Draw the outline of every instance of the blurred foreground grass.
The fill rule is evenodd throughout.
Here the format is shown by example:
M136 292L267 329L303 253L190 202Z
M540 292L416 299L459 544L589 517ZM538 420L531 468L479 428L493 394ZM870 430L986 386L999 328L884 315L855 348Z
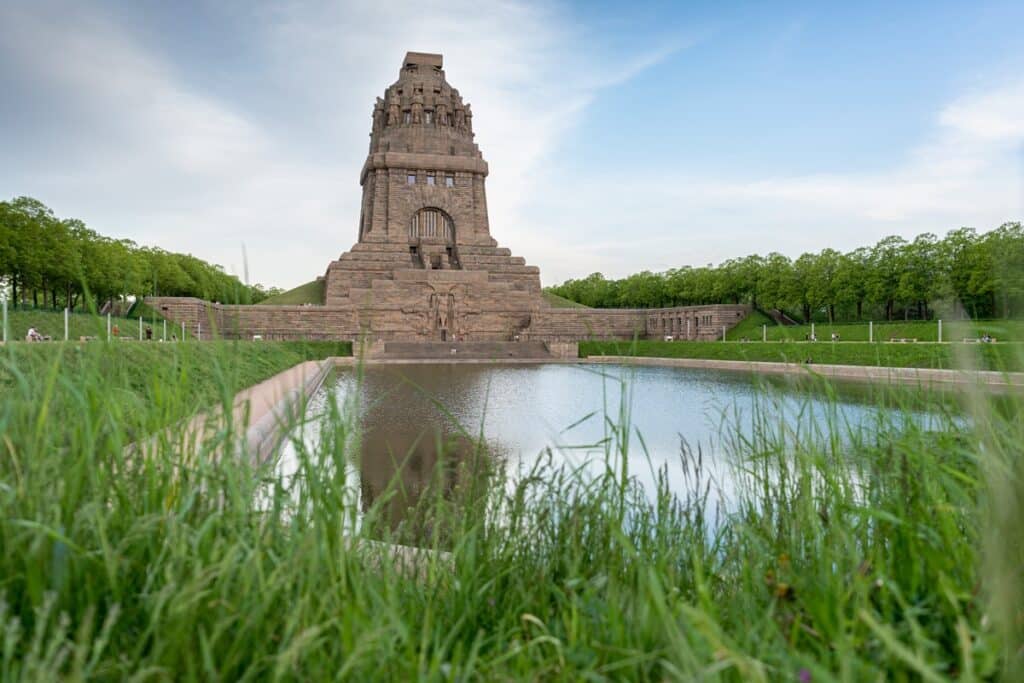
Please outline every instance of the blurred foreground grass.
M937 428L926 429L899 410L881 411L871 430L850 432L836 419L805 433L778 422L767 386L750 430L729 435L736 486L726 510L707 509L711 480L700 452L683 449L677 464L688 483L684 494L671 495L664 470L657 493L641 491L631 472L648 464L639 453L628 454L629 407L609 417L605 475L589 479L551 458L509 483L494 471L485 490L439 463L433 494L421 496L419 513L432 521L419 543L452 552L423 561L414 575L356 548L345 529L372 529L387 541L389 525L375 523L388 497L363 510L351 497L355 413L327 400L316 446L297 445L299 477L282 478L272 464L257 469L244 457L213 457L238 440L243 426L228 424L196 452L184 453L172 436L145 460L125 455L132 438L190 408L226 401L244 384L286 363L320 352L316 345L232 344L131 345L114 343L59 349L30 344L0 350L0 680L647 680L808 681L1021 679L1024 460L1020 398L965 394L962 413L936 399Z

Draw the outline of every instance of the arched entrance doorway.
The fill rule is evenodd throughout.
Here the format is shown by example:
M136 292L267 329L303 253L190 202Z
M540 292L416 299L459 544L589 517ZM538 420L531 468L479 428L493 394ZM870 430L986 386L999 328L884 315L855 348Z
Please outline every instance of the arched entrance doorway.
M411 260L414 266L433 270L450 269L461 269L455 239L455 228L453 219L444 211L435 207L426 207L418 210L411 217L408 235Z

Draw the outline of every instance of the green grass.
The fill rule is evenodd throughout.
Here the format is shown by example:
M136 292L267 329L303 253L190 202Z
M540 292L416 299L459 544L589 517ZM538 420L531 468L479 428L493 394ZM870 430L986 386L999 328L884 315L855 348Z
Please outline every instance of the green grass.
M64 340L64 312L44 309L21 309L8 311L8 339L13 341L24 340L29 328L34 327L44 336L49 336L54 340ZM68 315L69 340L76 340L84 336L106 339L106 316L100 316L85 312L75 312ZM120 337L138 339L139 322L137 317L131 318L111 317L111 326L117 325ZM155 339L162 333L162 324L163 318L150 311L145 317L143 324L152 327ZM181 333L173 323L168 323L168 337L172 332Z
M590 341L579 343L580 357L607 355L630 355L654 357L803 363L809 360L814 364L829 364L951 369L961 366L960 353L966 352L979 369L1006 371L1024 371L1024 344L1016 343L982 344L969 345L928 343L794 342L725 342L667 342L656 340L641 340L636 342Z
M433 521L422 543L451 550L451 561L424 560L412 576L344 537L361 511L370 529L387 495L363 512L352 501L348 476L356 414L333 403L316 420L323 438L313 448L297 448L299 478L283 480L272 463L258 468L237 447L242 425L227 424L198 449L182 453L172 434L145 460L125 453L136 434L124 425L154 424L168 405L184 405L198 396L229 397L243 381L237 357L287 349L266 344L14 346L0 349L0 376L17 378L4 386L0 412L0 680L630 680L813 681L1021 679L1024 506L1024 429L1018 397L1000 404L978 395L966 403L969 419L941 408L928 429L892 410L868 431L848 434L835 416L806 432L780 431L771 393L753 406L751 429L727 424L730 463L738 482L729 510L707 509L708 471L699 451L681 450L679 460L664 464L662 484L652 498L642 493L632 473L646 461L627 457L629 406L610 406L604 475L594 479L549 462L511 483L497 474L483 496L443 460L421 505ZM161 367L154 354L169 351L204 355ZM673 497L665 484L670 473L687 482L685 495Z
M582 304L560 296L548 291L542 291L542 298L551 306L557 308L590 308Z
M749 315L744 318L734 327L727 331L727 339L734 340L745 338L753 340L762 340L762 325L767 325L770 329L776 326L775 322L761 311L753 310Z
M1024 320L995 320L985 321L959 320L954 321L943 321L943 341L962 341L966 339L977 339L987 333L999 341L1024 342ZM762 325L767 324L768 341L803 341L810 337L811 325L782 326L777 324L762 313L756 311L727 332L727 340L738 340L744 337L752 341L762 341ZM938 341L938 326L936 321L896 321L892 322L874 321L874 341L887 341L893 338L917 339L921 341ZM830 340L833 331L839 332L841 341L869 341L869 327L866 321L861 323L815 323L815 334L819 340Z
M87 343L70 342L11 344L0 350L0 392L16 394L18 389L35 378L54 376L68 384L49 399L55 403L69 397L67 393L75 388L77 375L94 372L103 378L103 387L121 402L116 414L123 416L120 428L133 433L171 423L221 401L226 402L236 392L306 360L351 355L351 342L205 342L201 343L115 342L92 341Z
M302 305L306 304L321 305L325 304L325 281L319 279L304 284L275 296L269 297L256 305Z

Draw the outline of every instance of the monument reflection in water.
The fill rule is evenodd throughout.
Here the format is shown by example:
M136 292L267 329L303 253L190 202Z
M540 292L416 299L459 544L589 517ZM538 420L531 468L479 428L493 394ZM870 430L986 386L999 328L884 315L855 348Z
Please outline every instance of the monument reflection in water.
M709 504L728 503L735 487L726 461L732 437L751 434L757 416L796 439L828 437L830 428L871 430L879 417L888 415L921 423L932 418L922 414L898 414L880 407L865 387L849 387L829 398L819 391L798 391L785 382L768 389L743 373L647 367L558 365L514 366L460 364L367 366L361 381L353 370L340 370L330 393L320 392L309 407L310 421L301 437L311 449L320 437L316 415L324 413L328 396L356 416L360 431L351 473L358 480L359 506L364 513L376 503L385 522L394 528L424 499L424 492L434 485L455 505L481 492L496 466L503 467L510 481L550 451L555 465L565 464L596 475L604 470L607 452L627 451L630 472L646 490L655 491L656 472L664 467L668 486L677 494L687 493L689 484L681 459L683 451L701 449L706 473L715 478ZM295 470L295 446L287 446L281 463L284 475ZM615 423L629 421L628 443L615 445ZM429 527L430 520L417 519L421 532Z

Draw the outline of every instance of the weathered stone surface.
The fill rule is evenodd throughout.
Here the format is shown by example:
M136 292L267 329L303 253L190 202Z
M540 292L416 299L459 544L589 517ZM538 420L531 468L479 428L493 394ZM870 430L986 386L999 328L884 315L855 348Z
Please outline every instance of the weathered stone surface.
M398 78L374 105L369 152L359 177L363 192L356 244L326 268L324 306L231 306L184 298L152 298L147 300L170 319L186 323L193 334L199 323L225 337L277 339L353 339L364 337L383 342L469 342L536 341L566 343L584 339L628 339L638 336L715 339L747 313L747 306L708 306L650 310L554 309L542 298L539 270L491 238L485 188L488 167L474 139L471 108L445 78L442 55L410 52L403 62Z

